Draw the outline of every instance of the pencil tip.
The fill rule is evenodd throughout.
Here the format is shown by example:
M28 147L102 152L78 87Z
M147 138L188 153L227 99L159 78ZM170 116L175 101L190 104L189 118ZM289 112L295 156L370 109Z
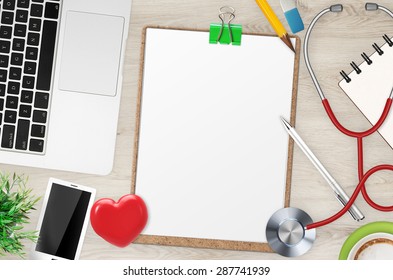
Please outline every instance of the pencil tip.
M287 33L285 34L281 37L280 38L295 54L295 50L288 34Z

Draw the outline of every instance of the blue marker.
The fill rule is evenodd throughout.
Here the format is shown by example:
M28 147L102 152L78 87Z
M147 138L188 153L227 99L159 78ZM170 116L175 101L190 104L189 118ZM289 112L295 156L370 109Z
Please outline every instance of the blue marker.
M304 30L304 25L298 10L296 6L296 1L294 0L280 0L281 6L285 15L287 21L289 25L292 32L292 33L296 33L301 31Z

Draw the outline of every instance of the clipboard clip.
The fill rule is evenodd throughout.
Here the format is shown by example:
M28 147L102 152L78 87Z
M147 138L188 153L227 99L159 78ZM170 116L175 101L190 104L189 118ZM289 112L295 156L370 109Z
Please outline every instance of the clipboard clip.
M217 43L229 45L229 44L236 45L240 45L241 43L242 30L242 26L237 24L230 24L235 18L235 8L228 6L224 6L219 9L219 14L218 16L222 23L214 23L210 24L210 31L209 40L210 44L217 44Z

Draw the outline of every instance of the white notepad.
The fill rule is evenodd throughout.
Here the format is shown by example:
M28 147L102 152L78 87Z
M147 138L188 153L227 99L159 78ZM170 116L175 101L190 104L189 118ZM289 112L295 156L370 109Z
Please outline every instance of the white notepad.
M355 70L348 75L351 80L349 83L344 79L338 84L373 126L378 121L383 111L384 107L393 87L393 46L391 47L386 43L380 49L384 52L381 55L377 52L373 53L370 57L372 64L368 65L365 61L358 66L362 72L358 74ZM390 113L382 126L378 131L388 144L393 148L393 113Z
M295 76L295 54L275 36L243 35L241 46L209 44L209 32L147 28L146 36L141 97L138 148L136 159L136 173L135 192L145 200L149 213L149 221L143 233L147 235L252 242L266 242L265 229L269 217L284 205L287 174L288 137L278 117L290 118Z

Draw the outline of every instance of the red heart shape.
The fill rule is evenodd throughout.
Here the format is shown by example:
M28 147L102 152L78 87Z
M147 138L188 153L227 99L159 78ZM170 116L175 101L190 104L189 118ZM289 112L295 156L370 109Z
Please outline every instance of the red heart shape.
M119 247L125 247L135 240L144 228L147 222L148 215L146 206L142 198L136 195L129 194L120 198L117 204L114 200L106 198L101 199L95 202L90 213L91 224L96 233L108 242Z

